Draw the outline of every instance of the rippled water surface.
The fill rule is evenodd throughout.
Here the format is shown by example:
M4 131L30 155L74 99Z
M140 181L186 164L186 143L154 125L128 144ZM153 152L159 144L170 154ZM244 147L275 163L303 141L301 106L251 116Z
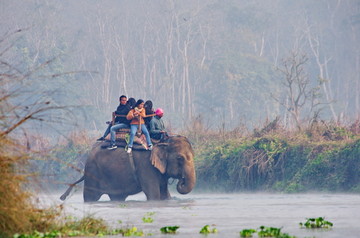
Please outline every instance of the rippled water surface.
M202 194L192 193L185 195L173 194L173 199L166 201L147 202L143 194L129 197L126 202L110 202L107 196L103 196L99 202L93 203L83 203L82 193L74 193L63 204L67 213L80 217L91 214L97 217L105 219L111 226L118 228L129 226L134 226L142 230L147 234L151 233L153 237L174 237L178 238L193 237L240 237L239 232L243 229L255 229L262 225L282 228L282 232L299 237L360 237L360 195L326 194L298 194L294 195L284 194ZM318 230L300 229L299 222L305 222L307 218L321 216L334 223L334 227L327 230ZM160 234L160 228L164 226L176 226L180 226L177 236ZM46 204L62 204L58 198L62 193L57 194L45 195L40 196ZM200 229L206 225L217 228L218 233L205 236L199 233ZM148 212L154 213L151 217L155 220L151 223L143 223L142 217L149 217Z

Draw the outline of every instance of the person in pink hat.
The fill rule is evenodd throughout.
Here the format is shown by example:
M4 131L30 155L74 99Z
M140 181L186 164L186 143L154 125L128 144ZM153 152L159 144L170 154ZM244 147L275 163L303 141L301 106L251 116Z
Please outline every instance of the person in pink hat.
M159 108L157 108L155 112L155 115L150 122L150 137L157 140L162 140L166 137L168 136L166 131L165 128L164 123L162 119L164 113L163 109Z

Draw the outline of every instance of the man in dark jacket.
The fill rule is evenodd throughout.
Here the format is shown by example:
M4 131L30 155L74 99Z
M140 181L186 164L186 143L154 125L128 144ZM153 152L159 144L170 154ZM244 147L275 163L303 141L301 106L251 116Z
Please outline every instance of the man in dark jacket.
M165 128L164 124L162 120L163 114L164 114L163 109L159 108L155 110L155 115L150 122L150 137L157 140L161 140L168 136L165 130Z
M116 132L117 130L130 127L130 121L127 120L126 117L131 108L127 104L127 100L126 96L122 95L120 98L120 104L115 112L115 116L114 125L112 125L110 129L111 137L111 145L107 148L110 149L116 149L117 147L115 144L116 136Z
M125 95L121 95L119 99L120 103L115 112L115 114L120 115L125 115L124 117L120 116L115 117L115 120L114 125L116 125L121 123L128 124L130 123L126 120L126 116L130 108L127 104L127 98ZM111 127L113 126L113 125L110 121L108 127L103 136L98 139L98 141L103 141L108 134L110 134Z

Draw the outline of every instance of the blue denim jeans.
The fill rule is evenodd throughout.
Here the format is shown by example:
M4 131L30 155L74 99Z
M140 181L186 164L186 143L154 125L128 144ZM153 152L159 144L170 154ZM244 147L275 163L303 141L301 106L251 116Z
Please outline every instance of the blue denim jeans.
M135 135L137 131L139 125L131 124L130 127L130 137L128 145L128 147L132 148ZM145 135L148 146L152 145L152 144L149 133L145 125L146 124L141 124L141 129L144 134Z
M111 135L111 143L114 144L115 144L116 136L116 132L118 129L129 128L129 126L128 125L123 123L118 123L120 124L116 124L112 126L111 127L110 131Z
M109 124L103 136L104 139L108 134L110 134L110 130L112 125L110 124Z

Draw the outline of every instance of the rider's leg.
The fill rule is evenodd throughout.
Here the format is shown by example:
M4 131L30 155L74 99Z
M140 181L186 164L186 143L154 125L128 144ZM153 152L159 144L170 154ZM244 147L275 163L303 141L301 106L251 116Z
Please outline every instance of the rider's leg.
M143 134L144 132L147 142L148 146L152 146L152 141L151 143L150 135L145 125L144 124L140 125L143 127L141 127Z

